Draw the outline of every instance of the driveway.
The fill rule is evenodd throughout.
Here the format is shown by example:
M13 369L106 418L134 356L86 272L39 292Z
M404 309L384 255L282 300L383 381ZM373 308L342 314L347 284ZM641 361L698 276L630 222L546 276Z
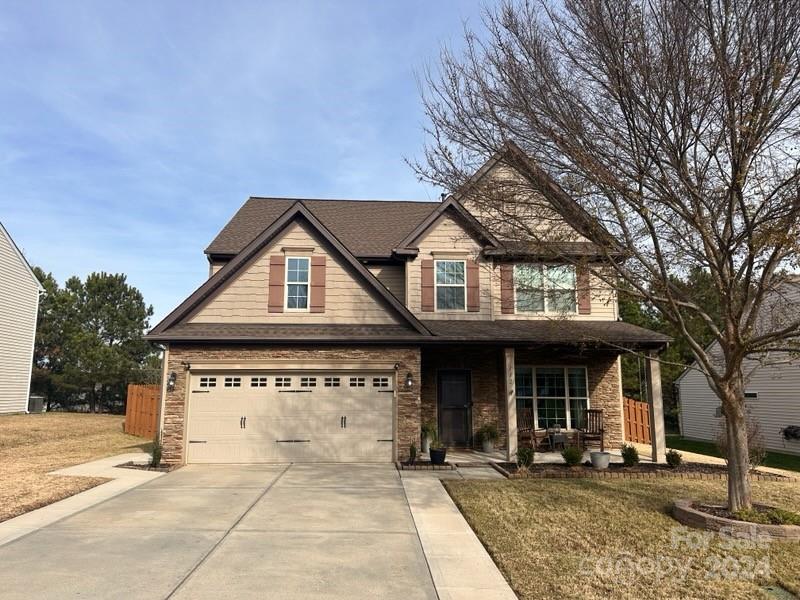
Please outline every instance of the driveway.
M1 547L2 598L147 598L201 599L266 597L279 599L324 598L437 598L399 475L391 465L203 466L192 464Z

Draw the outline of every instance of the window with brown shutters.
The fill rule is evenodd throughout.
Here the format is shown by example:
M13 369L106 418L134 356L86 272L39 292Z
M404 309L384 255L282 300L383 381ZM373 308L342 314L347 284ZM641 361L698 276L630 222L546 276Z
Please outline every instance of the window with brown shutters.
M423 259L421 262L421 310L425 312L434 312L434 261L431 259Z
M283 254L270 255L268 303L268 312L273 313L278 313L283 312L284 306L285 263L285 258Z
M326 258L323 254L322 256L311 256L311 285L310 312L315 313L325 313L326 285Z

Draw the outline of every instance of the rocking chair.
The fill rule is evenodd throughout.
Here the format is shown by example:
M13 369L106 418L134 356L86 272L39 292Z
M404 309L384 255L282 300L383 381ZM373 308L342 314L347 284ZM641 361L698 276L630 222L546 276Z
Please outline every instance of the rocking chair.
M581 443L584 449L587 449L590 442L599 442L601 451L604 451L604 439L603 410L599 409L590 409L586 411L586 420L583 428L579 428Z

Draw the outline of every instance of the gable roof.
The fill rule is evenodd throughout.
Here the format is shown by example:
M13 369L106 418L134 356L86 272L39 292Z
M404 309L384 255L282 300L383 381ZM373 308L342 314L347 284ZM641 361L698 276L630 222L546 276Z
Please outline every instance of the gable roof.
M303 201L296 201L232 259L227 263L157 325L147 336L153 339L158 339L171 327L179 323L245 266L281 232L292 223L303 220L325 241L332 246L334 250L353 270L369 289L373 290L385 304L421 335L431 335L421 322L364 267L343 244L305 205Z
M599 251L602 247L620 250L619 243L602 224L569 195L559 184L515 143L509 140L504 143L503 147L487 160L465 184L450 195L460 202L473 189L499 164L504 164L514 169L539 191L561 217L579 233L597 245L594 249Z
M19 260L35 283L40 292L45 292L44 288L36 276L31 266L2 223L0 221L0 233L7 239L12 250L17 256Z
M498 248L500 244L496 238L462 205L453 198L449 197L442 202L416 227L401 241L397 248L402 249L411 248L416 241L435 224L444 213L449 211L460 221L466 226L467 231L482 239L493 247Z
M389 258L400 243L419 223L440 206L440 202L365 200L335 200L250 197L205 250L207 255L235 256L295 203L300 202L357 258Z

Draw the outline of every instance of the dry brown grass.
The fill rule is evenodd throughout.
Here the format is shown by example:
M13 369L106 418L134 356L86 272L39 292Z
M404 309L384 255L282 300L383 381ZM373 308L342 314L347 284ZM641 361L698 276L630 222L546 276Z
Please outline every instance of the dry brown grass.
M150 442L122 433L123 416L62 413L48 413L40 415L12 415L0 416L0 522L72 495L108 480L101 478L47 475L51 471L111 455L135 451L140 449L149 450Z
M739 599L766 598L762 585L777 583L795 594L800 594L800 543L773 543L765 547L730 547L717 537L705 548L690 548L684 543L673 543L673 529L680 526L668 514L672 499L685 498L722 501L725 496L725 481L661 480L586 480L446 481L445 485L471 525L521 598L650 599L675 598L722 598ZM796 511L800 510L800 486L796 483L755 482L754 489L757 501ZM753 572L750 561L763 568L768 560L769 572L750 581L742 575ZM658 575L642 557L662 563L662 575ZM625 556L642 568L629 569ZM678 567L685 570L685 577L676 576ZM609 569L609 559L619 570ZM672 575L667 568L677 569Z

